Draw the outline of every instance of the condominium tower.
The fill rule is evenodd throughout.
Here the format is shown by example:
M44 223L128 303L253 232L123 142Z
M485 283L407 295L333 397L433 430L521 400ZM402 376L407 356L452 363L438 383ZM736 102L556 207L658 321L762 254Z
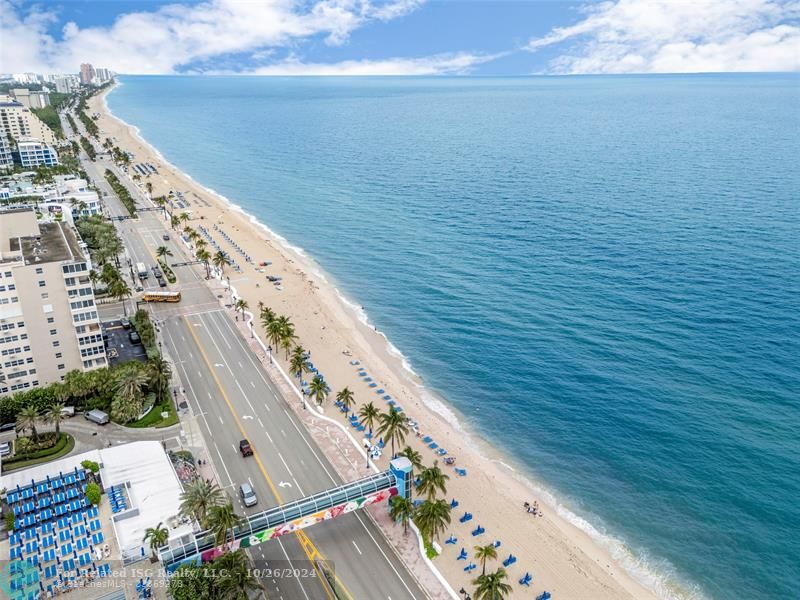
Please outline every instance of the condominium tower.
M89 276L91 265L71 226L60 221L39 222L32 208L0 211L0 396L61 381L70 370L91 370L108 365L92 286Z
M23 138L31 138L52 146L56 145L56 138L54 132L44 123L28 108L7 96L0 96L0 128L6 137L10 137L16 140Z

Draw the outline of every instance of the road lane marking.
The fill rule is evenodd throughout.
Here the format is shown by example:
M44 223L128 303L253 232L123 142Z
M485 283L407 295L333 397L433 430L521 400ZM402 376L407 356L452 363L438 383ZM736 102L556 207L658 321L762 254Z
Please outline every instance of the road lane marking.
M233 485L233 482L229 472L220 452L218 447L215 442L214 444L215 448L218 455L221 463L224 469L229 481L229 485Z
M264 425L261 419L259 417L258 420L259 424L263 429L264 427Z
M352 540L352 543L359 555L360 555L364 554L362 552L357 545L355 541L356 540Z
M215 371L211 367L208 357L195 331L190 329L195 342L211 372L212 376L230 411L243 438L247 439L246 433L233 408L232 404ZM318 555L323 562L327 562L310 540L301 530L295 533L307 557L311 562L320 579L319 583L330 600L335 600L327 588L322 583L322 575L314 562L314 557ZM280 494L268 474L257 451L253 447L253 457L279 504L283 503ZM278 542L291 566L291 561L280 540ZM306 598L308 597L301 582L301 588ZM347 594L349 594L342 584Z
M219 420L222 425L224 425L224 422L221 416L222 415L218 415Z

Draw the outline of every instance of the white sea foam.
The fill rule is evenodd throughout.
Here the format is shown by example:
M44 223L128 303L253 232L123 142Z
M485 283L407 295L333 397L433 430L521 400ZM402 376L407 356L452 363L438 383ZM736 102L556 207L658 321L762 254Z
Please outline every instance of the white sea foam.
M498 457L503 455L492 446L491 457L486 454L485 449L463 424L446 400L428 388L411 365L410 360L373 323L363 306L348 298L337 286L333 288L340 301L352 311L358 321L377 332L385 341L388 353L397 358L405 371L409 373L420 397L426 407L441 417L456 431L461 434L463 442L482 457L501 466L513 477L528 488L560 517L585 533L609 553L616 562L631 576L664 600L707 600L697 586L681 581L672 565L665 560L653 559L645 550L633 551L619 538L606 531L601 519L595 515L584 517L570 507L567 499L561 499L542 483ZM304 269L326 284L330 281L319 263L302 248L293 244L230 199L197 181L165 158L141 133L139 128L113 116L130 128L140 143L145 146L162 162L181 174L231 209L245 216L252 224L261 229L284 249L298 257ZM104 96L103 103L107 112L111 114Z

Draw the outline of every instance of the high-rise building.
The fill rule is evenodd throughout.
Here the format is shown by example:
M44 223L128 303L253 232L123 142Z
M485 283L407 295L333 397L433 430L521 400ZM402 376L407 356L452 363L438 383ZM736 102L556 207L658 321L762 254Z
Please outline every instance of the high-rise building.
M10 144L5 131L0 126L0 171L7 170L13 167L13 158Z
M31 138L52 146L56 145L56 138L54 132L24 105L6 96L0 96L0 128L4 129L7 137L9 136L15 140L22 138Z
M56 92L63 94L67 94L79 89L80 81L78 77L74 75L60 75L55 78L55 82Z
M49 92L45 91L31 91L26 88L15 88L10 91L10 95L17 101L27 108L40 109L50 105L50 101Z
M0 211L0 396L60 381L71 370L90 370L106 366L107 360L93 290L89 276L91 265L80 244L76 233L70 225L56 221L39 223L33 208Z
M85 63L80 65L80 79L81 83L85 85L89 85L93 83L95 78L95 71L92 65L87 63Z
M34 73L21 73L17 74L13 74L12 77L15 82L25 85L30 84L35 84L40 82L39 75Z
M110 71L108 69L99 67L95 69L95 82L99 84L105 83L111 79Z
M16 150L12 151L15 161L23 167L28 168L34 168L40 166L54 166L59 164L58 156L54 148L34 139L24 138L17 139Z

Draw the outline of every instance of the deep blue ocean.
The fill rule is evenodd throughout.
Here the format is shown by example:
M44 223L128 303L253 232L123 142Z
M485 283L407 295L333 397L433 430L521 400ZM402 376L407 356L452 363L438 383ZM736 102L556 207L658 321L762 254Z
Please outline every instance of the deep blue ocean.
M275 78L125 77L108 99L112 111L133 125L171 162L254 215L293 244L306 250L405 356L430 387L459 411L470 427L514 458L575 512L628 547L649 570L667 578L664 586L715 599L798 599L800 573L800 75L709 75L539 78Z

